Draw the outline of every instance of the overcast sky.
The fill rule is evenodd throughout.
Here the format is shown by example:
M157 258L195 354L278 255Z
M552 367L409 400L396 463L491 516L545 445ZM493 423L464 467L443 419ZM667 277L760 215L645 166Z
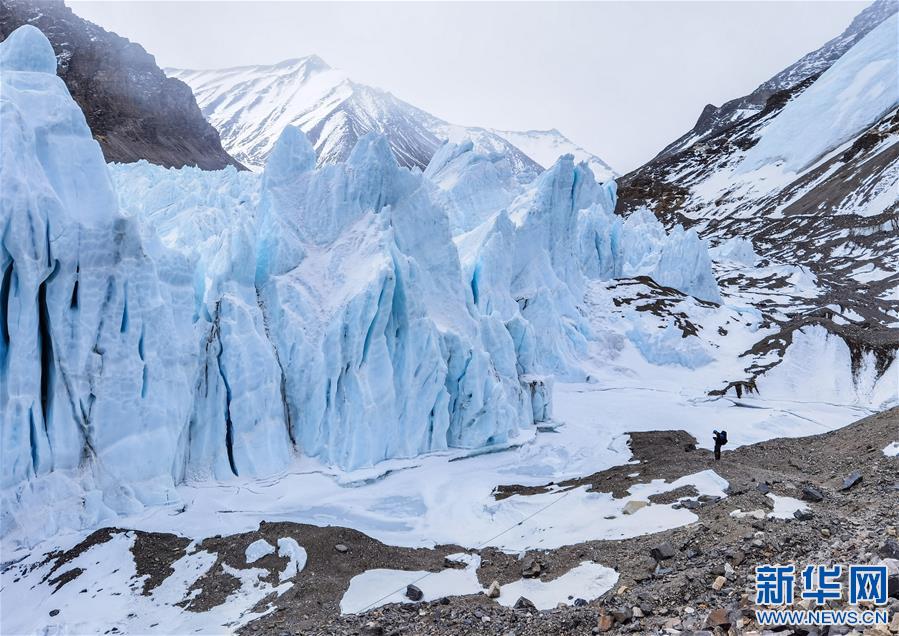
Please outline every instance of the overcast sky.
M518 130L556 128L622 172L635 168L691 127L706 103L717 104L749 92L767 78L842 31L867 2L722 2L472 3L128 2L70 1L75 13L142 44L163 67L208 68L270 63L314 53L360 82L377 86L452 123Z

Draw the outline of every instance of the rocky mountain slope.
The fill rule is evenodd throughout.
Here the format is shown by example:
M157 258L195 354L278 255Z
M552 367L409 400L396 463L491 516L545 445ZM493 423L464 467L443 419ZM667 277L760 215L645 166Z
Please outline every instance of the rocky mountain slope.
M514 173L526 181L553 164L558 157L569 152L590 163L596 177L603 182L615 174L603 161L581 148L556 131L507 132L451 124L397 98L388 92L353 81L343 72L332 68L315 55L274 64L213 70L166 69L167 74L190 84L205 116L220 132L224 146L248 167L261 168L281 131L287 125L297 126L310 138L318 156L318 166L345 161L359 138L372 131L385 135L400 166L425 168L439 146L445 141L458 142L471 138L480 152L501 154L507 158Z
M646 206L669 227L682 223L716 244L744 241L755 261L798 268L792 281L777 275L764 279L728 265L729 259L720 259L716 269L721 283L751 291L762 310L771 311L787 342L794 328L816 322L842 337L859 351L875 351L888 358L899 342L895 328L899 315L899 244L896 191L899 180L899 130L895 4L875 3L855 20L852 27L827 50L832 52L851 39L856 44L821 72L822 56L812 75L768 97L763 108L679 150L666 151L646 165L620 179L618 212L626 215ZM767 352L772 343L760 344L755 353ZM789 68L812 69L811 62ZM777 77L796 77L789 69ZM871 30L872 21L883 20Z
M656 158L672 155L684 150L694 143L714 136L731 126L763 110L770 97L777 93L792 88L801 82L823 72L870 31L899 9L899 5L893 0L877 0L856 16L844 32L802 58L763 83L748 95L731 100L719 107L710 104L705 107L693 128L663 149Z
M3 0L0 4L0 42L22 24L30 24L41 29L50 40L57 58L57 71L86 118L94 138L100 143L106 162L133 162L142 159L168 167L191 165L210 170L220 169L228 165L241 166L223 149L217 131L203 118L189 87L182 82L167 77L156 65L154 58L140 46L79 17L60 0Z

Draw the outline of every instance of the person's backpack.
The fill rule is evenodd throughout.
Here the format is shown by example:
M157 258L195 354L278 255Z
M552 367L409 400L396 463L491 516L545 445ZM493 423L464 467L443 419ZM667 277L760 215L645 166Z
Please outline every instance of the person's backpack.
M726 431L722 430L719 434L721 446L726 445L728 440Z

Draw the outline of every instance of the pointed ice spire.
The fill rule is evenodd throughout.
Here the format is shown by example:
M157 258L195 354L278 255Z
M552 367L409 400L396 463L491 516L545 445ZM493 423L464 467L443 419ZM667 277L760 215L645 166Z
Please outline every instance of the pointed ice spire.
M6 71L24 71L56 74L57 62L52 46L46 36L37 28L31 25L23 25L11 33L7 39L0 44L0 68Z
M373 132L369 132L358 139L346 162L350 166L357 168L365 166L378 166L393 167L397 166L386 137Z
M315 168L316 158L315 150L303 132L297 127L288 125L284 129L275 144L266 162L263 175L264 187L279 185L285 183L299 175Z

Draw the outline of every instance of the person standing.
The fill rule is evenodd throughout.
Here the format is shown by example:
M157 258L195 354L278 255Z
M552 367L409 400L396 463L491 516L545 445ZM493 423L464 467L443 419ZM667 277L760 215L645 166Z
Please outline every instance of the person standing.
M727 435L726 431L722 430L723 431L714 430L714 448L715 460L719 462L721 455L721 447L727 444Z

